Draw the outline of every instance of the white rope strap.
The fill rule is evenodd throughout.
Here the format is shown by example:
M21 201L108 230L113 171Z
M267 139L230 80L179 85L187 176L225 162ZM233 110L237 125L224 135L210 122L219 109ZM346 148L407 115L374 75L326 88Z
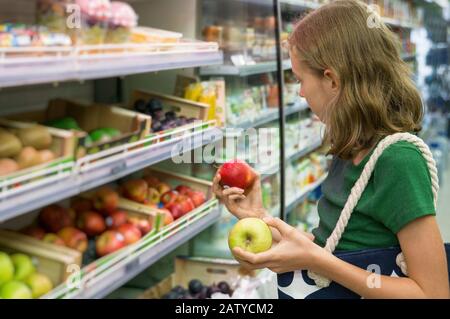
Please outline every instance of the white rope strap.
M328 252L333 253L338 244L341 237L347 225L352 213L358 202L370 178L378 159L386 148L395 143L401 141L406 141L415 145L421 152L427 163L430 174L435 208L436 209L439 186L436 164L428 147L419 137L409 133L397 133L386 137L380 141L363 170L360 177L352 188L348 199L340 215L339 219L333 232L327 240L325 248ZM329 286L331 281L311 271L308 272L309 277L315 281L316 285L322 288ZM405 275L407 275L407 267L402 253L397 256L397 263Z

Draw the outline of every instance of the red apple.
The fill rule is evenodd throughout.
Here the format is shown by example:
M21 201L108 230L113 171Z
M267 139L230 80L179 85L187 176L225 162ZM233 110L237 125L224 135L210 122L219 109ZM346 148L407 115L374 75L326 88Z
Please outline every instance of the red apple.
M143 178L146 182L149 188L156 188L156 187L160 182L161 181L157 178L153 176L149 175L145 176Z
M109 230L100 235L96 240L96 251L97 255L101 257L114 252L124 247L125 245L125 239L123 235L119 232L115 230Z
M71 204L70 206L77 214L83 212L92 210L94 208L92 200L84 198L78 197L76 197L71 200Z
M220 183L224 186L237 187L245 190L252 185L256 177L256 175L253 171L251 167L244 161L236 159L225 163L219 168L218 172L221 177Z
M123 185L124 192L124 196L129 199L137 202L142 203L147 199L148 191L148 187L146 182L142 179L133 179L135 180L130 180L126 181Z
M106 230L106 225L103 216L96 212L92 211L85 211L80 214L77 220L77 227L84 232L89 236L95 236L100 234Z
M44 229L40 227L36 226L29 226L21 231L22 233L35 238L39 240L42 240L44 237L46 233Z
M124 236L125 240L125 244L128 245L132 244L138 241L142 236L140 229L136 226L130 223L125 223L127 224L123 224L116 229L119 232Z
M138 228L143 236L144 236L149 232L151 231L152 227L150 220L146 219L143 219L135 217L130 217L128 220L128 222L132 224Z
M70 215L66 209L58 205L53 204L53 205L48 206L43 209L42 210L39 215L39 222L42 227L48 231L53 233L57 233L59 231L63 228L69 226L73 226L73 221Z
M171 202L173 203L168 204L165 208L169 210L171 213L174 219L175 220L176 220L181 217L185 214L185 212L181 204L182 203L175 202Z
M160 194L163 194L171 190L170 184L169 186L167 183L162 182L158 184L157 183L156 188Z
M167 205L175 201L179 195L180 194L176 191L172 190L169 191L162 194L160 199L162 204Z
M78 229L73 227L66 227L62 229L56 234L64 241L64 242L67 247L83 252L86 251L88 245L88 241L87 236L85 233Z
M164 226L165 226L173 222L174 220L174 218L171 213L168 209L167 209L164 208L159 210L164 213Z
M188 197L184 195L180 195L176 200L177 203L180 203L184 212L184 214L186 214L196 208L192 200Z
M115 211L117 208L119 200L119 196L117 192L112 189L112 188L106 186L97 190L93 198L93 202L95 209L101 212L105 213L109 213Z
M107 217L106 218L105 223L106 221L106 226L110 229L119 227L121 225L126 223L128 218L128 214L124 211L118 211L120 210L113 212Z
M59 237L56 234L52 233L48 233L44 236L43 241L46 242L60 246L65 246L65 242Z
M191 191L186 194L186 196L187 196L191 199L195 206L195 207L199 207L200 206L204 203L206 202L206 197L204 193L199 191Z
M176 192L177 190L180 194L185 195L190 191L191 191L193 190L189 187L185 185L178 185L176 188Z
M156 188L150 187L148 190L147 197L147 201L150 203L157 204L161 201L160 200L161 195Z

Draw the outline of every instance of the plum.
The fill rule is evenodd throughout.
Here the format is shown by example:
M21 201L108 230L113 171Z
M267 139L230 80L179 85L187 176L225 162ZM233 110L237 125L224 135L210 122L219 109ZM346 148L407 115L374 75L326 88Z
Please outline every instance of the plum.
M169 120L175 120L177 117L175 112L173 111L169 111L165 113L165 118Z
M153 116L151 117L158 120L162 120L164 117L164 111L162 110L158 110L157 111L151 112L151 114L149 115Z
M207 298L211 298L211 295L218 292L222 292L222 291L218 286L214 285L213 285L207 288Z
M156 99L152 99L147 103L146 107L148 112L151 113L162 110L163 108L162 102L160 100Z
M223 282L220 282L217 286L220 292L224 293L225 294L230 294L231 290L229 284L227 282L221 281Z
M179 294L178 294L175 292L172 291L162 296L162 299L177 299L179 298Z
M208 287L203 286L199 293L196 294L197 299L207 299L208 297Z
M189 123L189 124L194 122L198 119L196 118L189 118L188 120L187 118L187 123Z
M177 286L173 288L172 287L172 291L177 293L181 295L182 294L186 294L186 289L179 285Z
M152 123L152 130L155 132L157 132L161 130L161 126L162 126L161 122L157 120L153 120Z
M134 105L134 109L139 112L144 113L146 113L146 102L144 100L140 99L139 99L135 101Z
M204 287L201 281L197 279L194 279L190 281L188 285L189 291L190 293L194 295L200 293Z

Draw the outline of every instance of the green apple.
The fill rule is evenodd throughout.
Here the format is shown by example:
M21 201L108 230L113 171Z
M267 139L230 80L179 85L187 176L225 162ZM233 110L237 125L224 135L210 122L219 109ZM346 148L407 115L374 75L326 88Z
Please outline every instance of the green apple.
M39 298L49 292L53 289L53 285L50 279L46 276L42 274L38 273L34 273L29 276L25 281L25 282L31 289L33 298Z
M0 291L0 297L4 299L31 299L32 297L32 293L30 289L27 285L22 282L14 280L8 282L1 286Z
M9 255L3 252L0 252L0 286L4 283L13 279L14 273L14 266Z
M11 255L11 259L15 268L15 270L14 279L17 280L22 281L30 275L35 272L35 266L34 266L30 257L24 254L18 253Z
M272 235L271 231L269 227L262 219L250 217L251 218L244 218L238 221L231 230L229 234L228 243L231 250L236 247L239 247L245 250L253 253L257 253L269 250L272 244Z

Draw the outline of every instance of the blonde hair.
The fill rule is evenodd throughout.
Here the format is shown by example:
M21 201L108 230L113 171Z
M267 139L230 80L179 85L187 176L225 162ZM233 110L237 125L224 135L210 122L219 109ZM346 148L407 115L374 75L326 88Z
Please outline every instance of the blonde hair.
M420 132L423 113L423 107L420 96L412 81L410 69L400 56L400 45L395 35L379 19L373 26L373 14L365 3L353 0L338 0L323 6L307 15L297 23L289 39L290 50L295 50L301 61L319 76L323 76L325 69L332 69L339 79L340 91L336 98L326 109L326 117L325 141L331 145L330 153L345 159L352 159L359 151L373 147L382 137L398 132Z

